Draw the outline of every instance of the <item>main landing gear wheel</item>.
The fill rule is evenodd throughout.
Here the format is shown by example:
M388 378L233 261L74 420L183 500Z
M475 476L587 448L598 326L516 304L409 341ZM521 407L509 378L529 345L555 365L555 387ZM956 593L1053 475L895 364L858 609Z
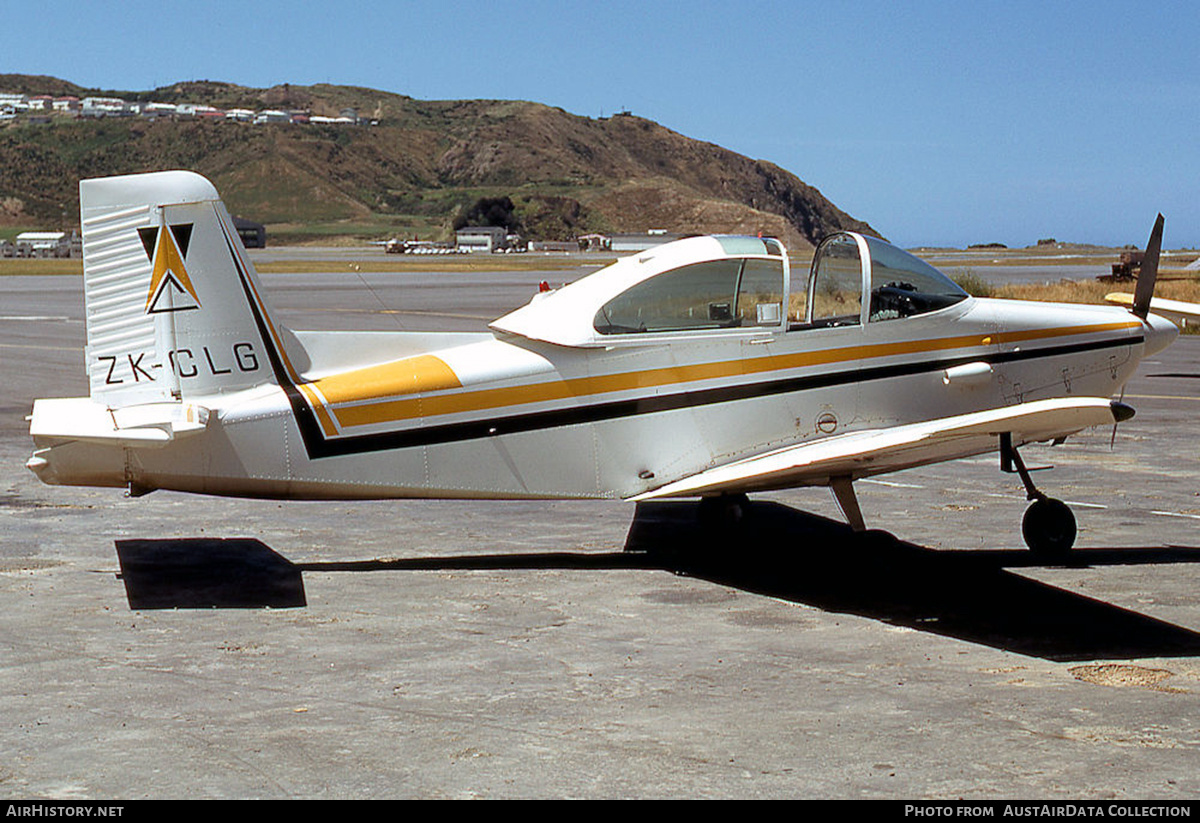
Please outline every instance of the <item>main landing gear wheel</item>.
M705 528L722 529L727 529L735 527L743 521L747 515L749 506L749 498L744 494L721 495L702 497L699 502L697 511L700 524Z
M1043 497L1035 500L1025 513L1022 524L1022 532L1026 543L1035 556L1047 559L1063 559L1068 555L1074 543L1077 531L1075 518L1070 508L1060 500Z

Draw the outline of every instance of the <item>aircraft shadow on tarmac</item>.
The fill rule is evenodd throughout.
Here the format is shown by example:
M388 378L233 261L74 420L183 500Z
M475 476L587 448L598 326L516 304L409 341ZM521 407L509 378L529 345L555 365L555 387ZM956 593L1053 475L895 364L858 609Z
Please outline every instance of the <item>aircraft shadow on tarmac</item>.
M183 608L270 608L303 607L306 602L300 569L257 539L189 538L161 540L141 539L115 541L129 608L136 610Z
M461 555L419 558L294 564L255 539L122 540L116 544L130 609L305 607L302 572L551 569L668 571L759 594L1055 661L1190 656L1200 655L1200 633L1021 576L1010 569L1043 565L1025 550L933 550L899 540L883 532L854 533L844 524L767 501L753 501L747 518L736 529L716 536L697 522L695 502L639 503L623 551ZM1070 566L1200 563L1200 547L1077 549L1069 562Z

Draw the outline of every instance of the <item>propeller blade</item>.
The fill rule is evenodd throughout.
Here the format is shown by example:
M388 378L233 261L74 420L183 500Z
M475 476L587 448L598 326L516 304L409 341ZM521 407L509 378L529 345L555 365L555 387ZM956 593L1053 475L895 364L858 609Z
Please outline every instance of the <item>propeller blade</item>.
M1164 217L1159 213L1146 247L1145 254L1136 285L1132 309L1133 314L1143 319L1147 318L1157 275L1161 246Z
M1133 416L1130 412L1133 410L1123 404L1125 390L1126 386L1122 385L1119 400L1112 404L1114 415L1114 421L1110 443L1110 450L1115 449L1115 439L1119 422Z

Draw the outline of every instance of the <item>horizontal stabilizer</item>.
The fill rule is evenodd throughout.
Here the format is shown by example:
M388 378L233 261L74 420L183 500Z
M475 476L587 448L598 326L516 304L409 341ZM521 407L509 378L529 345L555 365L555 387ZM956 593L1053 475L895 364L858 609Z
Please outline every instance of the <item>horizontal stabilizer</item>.
M129 448L155 448L204 430L210 413L204 407L183 403L150 403L111 410L86 398L40 399L35 401L30 428L31 435L39 446L63 442L82 441Z
M833 477L858 478L996 450L1000 433L1011 433L1016 444L1066 436L1092 426L1109 425L1128 416L1131 409L1104 398L1065 398L1029 402L1007 407L887 428L858 431L793 446L716 467L631 498L635 501L659 498L736 493L828 484Z

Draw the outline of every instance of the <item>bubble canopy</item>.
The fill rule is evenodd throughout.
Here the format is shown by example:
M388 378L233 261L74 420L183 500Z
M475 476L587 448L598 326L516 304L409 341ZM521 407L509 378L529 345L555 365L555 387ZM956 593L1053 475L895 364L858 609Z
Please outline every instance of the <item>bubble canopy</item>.
M688 238L628 257L560 289L536 296L530 304L493 322L493 330L569 346L614 346L700 335L741 336L791 332L813 327L850 325L900 319L945 308L966 299L968 295L941 272L912 255L880 239L842 231L825 239L817 248L808 279L793 278L786 249L776 239L734 236L705 236Z

